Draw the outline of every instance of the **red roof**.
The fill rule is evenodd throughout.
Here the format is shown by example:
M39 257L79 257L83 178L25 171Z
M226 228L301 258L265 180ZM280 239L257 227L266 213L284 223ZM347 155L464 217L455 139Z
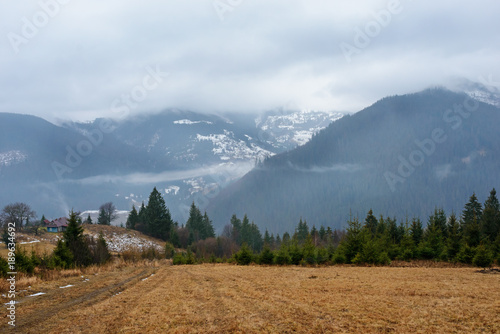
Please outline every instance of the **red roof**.
M56 219L51 222L49 226L52 227L60 227L64 226L67 227L68 225L68 221L66 217L62 217L57 219Z

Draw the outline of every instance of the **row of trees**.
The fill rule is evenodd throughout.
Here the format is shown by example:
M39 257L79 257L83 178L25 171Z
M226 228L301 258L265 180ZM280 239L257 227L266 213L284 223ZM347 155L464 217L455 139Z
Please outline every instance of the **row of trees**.
M291 237L287 232L280 238L266 233L261 237L256 225L248 222L246 215L241 222L235 215L231 220L231 224L225 227L223 235L215 239L209 239L192 244L188 253L177 255L175 263L190 263L189 259L195 256L201 261L221 261L217 258L232 256L232 260L240 264L252 262L266 264L294 264L351 263L386 264L393 260L409 261L418 259L457 262L486 267L492 264L495 258L500 264L500 206L494 188L484 205L478 202L476 195L472 195L458 218L454 212L447 216L443 209L436 208L429 217L425 228L420 218L406 219L398 224L395 218L379 216L378 220L371 209L363 221L353 218L349 219L346 231L333 231L322 226L318 230L313 226L310 230L307 222L301 220Z

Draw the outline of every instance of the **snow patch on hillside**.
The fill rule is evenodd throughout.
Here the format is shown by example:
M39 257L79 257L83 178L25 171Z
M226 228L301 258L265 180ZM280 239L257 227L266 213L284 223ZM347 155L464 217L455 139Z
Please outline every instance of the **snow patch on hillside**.
M163 251L163 247L152 241L148 240L129 234L121 234L113 233L110 235L104 235L104 238L108 246L109 251L117 252L121 252L130 249L139 249L148 248L152 247L159 251ZM98 238L98 234L89 234L96 239Z
M178 124L189 125L203 123L209 124L213 124L213 122L207 121L193 121L186 119L181 119L183 120L178 120L173 122L174 124Z
M231 160L249 160L257 158L264 158L273 155L273 153L262 148L252 143L249 147L245 141L235 139L234 133L225 129L223 134L212 134L205 136L197 133L197 141L211 141L213 146L212 152L224 161Z
M12 150L6 152L0 153L0 167L5 166L9 166L21 163L27 159L27 155L18 150Z

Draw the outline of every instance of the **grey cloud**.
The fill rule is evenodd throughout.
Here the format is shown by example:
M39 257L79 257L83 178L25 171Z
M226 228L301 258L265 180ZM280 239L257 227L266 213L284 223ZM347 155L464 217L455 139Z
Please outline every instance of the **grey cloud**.
M15 54L7 37L9 33L21 33L23 16L30 20L40 10L39 1L3 2L0 6L0 112L15 112L35 114L52 120L56 118L89 119L99 116L111 116L110 103L116 98L128 92L142 80L147 66L159 66L170 73L169 77L141 103L133 112L150 112L172 107L202 111L259 111L284 105L325 110L356 111L387 95L406 93L444 83L451 75L477 81L479 77L492 75L498 82L500 74L497 64L500 54L500 22L497 17L500 3L486 0L473 2L447 0L438 2L400 0L402 10L390 20L360 53L347 62L339 46L343 42L352 44L357 28L362 29L374 19L373 13L387 8L390 1L329 2L314 0L243 1L220 20L212 1L153 1L141 2L105 1L73 1L61 7L57 14Z

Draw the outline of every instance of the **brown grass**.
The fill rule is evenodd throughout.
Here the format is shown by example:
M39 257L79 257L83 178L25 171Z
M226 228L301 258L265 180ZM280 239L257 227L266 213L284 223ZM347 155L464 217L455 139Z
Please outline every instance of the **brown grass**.
M299 332L304 333L374 333L385 332L406 333L477 332L500 333L500 274L481 274L474 268L406 268L384 267L323 267L319 268L218 265L170 266L164 260L156 263L126 266L92 277L93 288L80 282L75 288L52 291L46 286L47 294L36 300L22 300L18 307L18 319L29 319L43 310L45 317L35 322L26 321L20 327L24 333L283 333ZM108 288L123 291L118 295L103 292ZM86 302L72 305L70 301L79 299ZM59 296L66 293L67 305ZM153 268L156 274L150 277L151 270L146 268ZM64 284L72 279L66 279L57 284Z

